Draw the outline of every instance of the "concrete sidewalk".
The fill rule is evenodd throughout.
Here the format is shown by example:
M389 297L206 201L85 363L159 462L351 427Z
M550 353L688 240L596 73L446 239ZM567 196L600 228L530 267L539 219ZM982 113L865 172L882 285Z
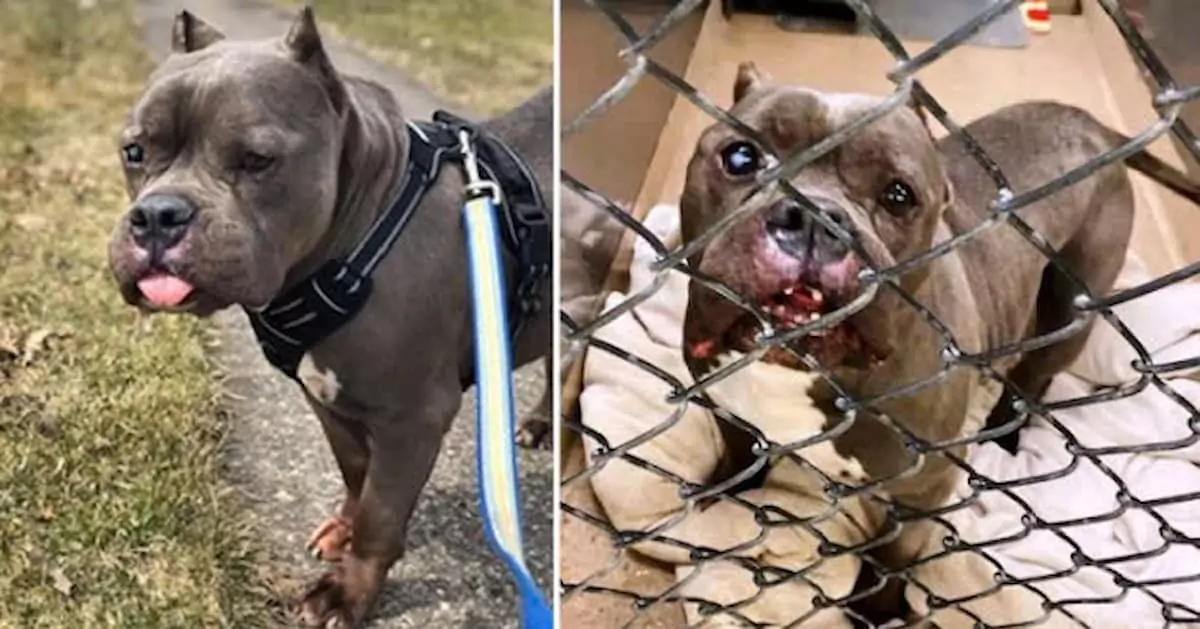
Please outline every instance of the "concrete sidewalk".
M311 414L294 384L273 370L262 357L241 311L220 312L212 350L225 376L226 408L235 417L226 459L229 476L244 493L250 511L276 564L268 573L299 583L320 573L321 565L305 556L303 545L309 533L338 502L341 482L316 418ZM372 627L516 627L514 591L503 565L490 554L481 530L474 456L474 394L467 396L410 526L408 556L394 568ZM173 15L183 7L219 27L231 38L248 39L280 36L287 31L292 15L274 7L249 0L207 0L190 3L165 0L139 0L139 15L145 42L157 59L167 53ZM525 546L535 577L548 593L552 576L552 455L544 452L522 452L520 466L525 517ZM408 117L424 118L446 104L404 75L327 36L326 44L338 70L374 79L394 90ZM517 403L522 412L536 405L544 384L540 365L531 365L517 375Z

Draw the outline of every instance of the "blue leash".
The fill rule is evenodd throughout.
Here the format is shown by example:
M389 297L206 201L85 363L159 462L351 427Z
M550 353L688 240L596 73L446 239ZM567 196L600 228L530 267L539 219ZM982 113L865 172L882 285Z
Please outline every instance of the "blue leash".
M469 134L464 131L459 134L467 180L467 197L463 211L471 278L477 395L477 466L480 482L480 503L484 529L490 545L507 566L515 582L520 600L523 629L552 629L554 615L525 564L521 534L518 480L514 442L514 412L511 359L505 285L496 210L501 191L494 183L480 179L476 156Z

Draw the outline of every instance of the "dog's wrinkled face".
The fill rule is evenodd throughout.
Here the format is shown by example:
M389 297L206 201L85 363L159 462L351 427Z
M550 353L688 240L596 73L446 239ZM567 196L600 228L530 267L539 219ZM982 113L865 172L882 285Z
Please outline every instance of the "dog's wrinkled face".
M792 179L793 186L853 238L876 268L889 266L927 249L951 193L936 147L920 114L910 107L902 107L863 129L842 145L805 168ZM763 201L750 215L713 239L688 262L703 274L716 279L756 304L774 329L792 329L844 306L861 293L859 274L866 263L843 238L782 191ZM683 236L688 242L739 207L755 192L755 176L770 165L769 152L785 159L817 143L866 112L881 99L862 95L826 94L800 88L767 85L763 76L749 63L740 69L731 113L759 133L769 146L763 147L724 124L713 125L702 136L689 165L681 207ZM685 326L685 356L695 372L708 371L721 353L750 350L763 326L757 316L697 282L692 282ZM867 369L885 359L893 350L895 332L889 322L889 300L877 297L869 306L838 325L806 335L797 344L827 368ZM791 353L777 348L765 359L800 369L802 364Z
M154 73L120 135L120 149L132 205L118 223L110 243L110 264L126 302L151 310L185 311L203 315L236 303L253 308L264 306L281 290L287 271L313 249L328 226L336 200L344 92L322 49L310 12L304 11L286 37L275 42L227 43L216 30L184 12L176 19L172 53Z

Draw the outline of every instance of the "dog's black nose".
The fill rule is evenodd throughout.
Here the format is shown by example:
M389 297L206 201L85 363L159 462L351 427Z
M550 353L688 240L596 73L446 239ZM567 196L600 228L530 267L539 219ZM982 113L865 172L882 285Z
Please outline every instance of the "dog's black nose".
M834 230L817 219L796 200L787 197L775 203L767 212L765 219L767 231L785 253L798 258L812 257L818 263L831 262L843 259L849 250L849 245L837 236ZM836 225L846 232L851 234L851 221L845 211L837 203L817 197L808 197Z
M149 249L166 249L176 244L183 238L189 225L195 217L196 211L193 205L183 197L169 194L154 194L139 200L130 211L130 229L134 240L139 246Z

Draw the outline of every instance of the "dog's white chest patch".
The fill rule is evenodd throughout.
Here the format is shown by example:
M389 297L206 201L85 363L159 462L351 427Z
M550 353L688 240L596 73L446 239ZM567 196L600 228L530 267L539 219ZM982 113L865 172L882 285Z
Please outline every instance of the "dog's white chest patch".
M815 436L826 430L826 417L808 394L818 377L815 373L803 372L764 362L754 362L733 373L726 379L713 384L709 391L713 400L761 430L767 439L779 444L795 443ZM844 456L836 450L831 440L824 440L797 451L811 464L828 476L848 481L865 482L868 477L861 463L856 458ZM797 468L793 462L783 459L772 470L771 482L819 491L821 482L810 470ZM731 352L716 359L719 369L741 358L741 352Z
M332 369L322 370L317 366L310 353L305 353L297 369L297 376L309 394L322 403L329 404L335 401L340 390L340 385L336 374Z

